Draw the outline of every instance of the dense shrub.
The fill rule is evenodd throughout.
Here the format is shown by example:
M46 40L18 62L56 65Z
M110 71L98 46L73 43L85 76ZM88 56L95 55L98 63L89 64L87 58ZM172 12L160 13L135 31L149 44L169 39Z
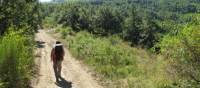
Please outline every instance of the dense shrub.
M61 33L61 37L64 38L70 34L74 33L73 32L71 28L69 27L65 28L61 27L58 29Z
M11 31L7 33L6 32L5 36L0 39L0 83L0 87L11 88L27 88L29 85L31 74L31 69L33 66L33 60L32 51L33 47L32 43L33 41L32 37L28 36L22 36L22 33L24 32L15 32Z
M195 88L199 88L200 86L200 46L200 33L199 26L191 25L193 26L187 26L182 30L175 36L171 36L169 35L164 37L161 43L159 44L161 48L161 52L166 56L166 58L170 59L170 66L169 68L171 69L170 72L173 77L174 75L175 84L176 82L177 86L183 86L180 88L188 88L190 87ZM185 84L185 85L182 84L186 83Z
M46 17L43 21L42 23L44 28L54 28L56 26L56 22L55 19L54 19L51 17Z

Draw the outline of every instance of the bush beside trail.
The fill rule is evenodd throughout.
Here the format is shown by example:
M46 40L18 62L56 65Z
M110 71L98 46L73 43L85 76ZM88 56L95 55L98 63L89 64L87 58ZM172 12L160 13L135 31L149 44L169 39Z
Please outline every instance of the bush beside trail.
M5 36L1 37L0 42L0 88L25 88L29 87L31 75L32 73L32 69L34 65L33 60L33 37L31 36L26 36L22 34L24 32L18 32L10 31L5 34ZM9 30L12 30L14 28L9 28Z
M173 76L173 80L175 80L175 84L181 88L199 88L200 86L200 44L200 33L199 26L195 25L186 25L183 30L181 30L178 34L174 36L168 35L164 37L158 46L161 47L161 53L166 57L164 58L168 58L170 62L170 64L168 68L170 69L171 76Z

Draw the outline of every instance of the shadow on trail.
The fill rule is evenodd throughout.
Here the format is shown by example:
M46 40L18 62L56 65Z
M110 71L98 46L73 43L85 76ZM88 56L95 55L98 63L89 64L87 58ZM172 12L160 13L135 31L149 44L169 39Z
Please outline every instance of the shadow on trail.
M56 85L62 88L72 88L72 82L67 81L63 78L59 78L62 79L56 83Z
M42 41L35 41L36 43L36 47L39 48L44 48L46 46L44 44L46 43Z

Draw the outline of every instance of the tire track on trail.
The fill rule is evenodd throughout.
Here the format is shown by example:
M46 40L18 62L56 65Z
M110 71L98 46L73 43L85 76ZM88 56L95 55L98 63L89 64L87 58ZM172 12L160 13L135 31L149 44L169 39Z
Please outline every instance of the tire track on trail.
M55 83L55 78L52 63L50 60L50 54L53 43L57 40L47 34L44 30L39 30L39 31L36 35L35 40L39 42L40 46L36 51L37 52L39 52L40 57L37 58L36 63L38 67L39 65L39 76L35 79L38 81L33 81L32 84L33 88L104 88L97 83L97 82L87 70L87 67L81 64L80 63L80 62L76 60L70 55L69 51L65 48L65 56L64 60L62 64L62 72L61 74L64 79L63 81L62 81L58 84Z

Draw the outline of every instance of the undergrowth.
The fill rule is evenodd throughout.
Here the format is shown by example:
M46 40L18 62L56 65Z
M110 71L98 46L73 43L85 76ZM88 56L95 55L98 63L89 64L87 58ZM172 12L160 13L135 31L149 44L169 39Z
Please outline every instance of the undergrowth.
M24 32L22 31L17 32L11 31L14 29L11 27L9 32L7 32L4 36L0 38L0 88L25 88L29 87L31 75L31 70L33 66L33 57L32 53L33 49L33 37L31 36L26 36L22 34Z

